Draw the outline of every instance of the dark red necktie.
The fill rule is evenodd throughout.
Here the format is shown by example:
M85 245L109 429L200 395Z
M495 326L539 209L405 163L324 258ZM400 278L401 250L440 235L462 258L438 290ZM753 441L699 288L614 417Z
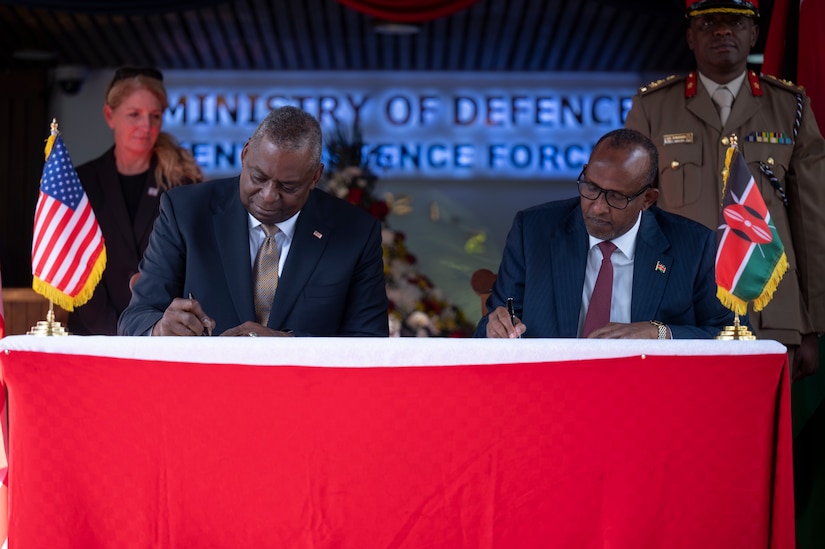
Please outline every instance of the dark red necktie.
M581 337L587 337L593 330L605 326L610 320L610 310L612 298L613 268L611 256L617 248L611 241L604 241L598 244L603 256L601 265L591 297Z

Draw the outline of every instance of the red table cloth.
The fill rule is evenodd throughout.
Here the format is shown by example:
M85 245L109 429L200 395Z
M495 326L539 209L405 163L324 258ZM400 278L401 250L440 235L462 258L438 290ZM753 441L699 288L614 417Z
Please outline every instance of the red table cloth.
M794 547L789 379L785 349L776 342L672 341L501 340L27 337L17 336L0 340L3 379L8 389L10 426L10 540L12 548L143 547L436 548L669 548Z

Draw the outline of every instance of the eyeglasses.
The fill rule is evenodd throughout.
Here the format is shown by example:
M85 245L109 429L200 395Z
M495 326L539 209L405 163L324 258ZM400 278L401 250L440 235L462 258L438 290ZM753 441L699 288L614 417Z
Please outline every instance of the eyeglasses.
M593 201L598 200L603 193L608 205L615 209L621 210L626 209L630 202L644 193L647 189L652 187L651 183L646 185L636 193L630 196L625 195L617 191L611 191L603 189L595 184L591 182L583 180L582 178L587 167L586 163L577 179L577 184L579 193L582 197Z
M161 71L153 67L124 66L117 69L116 70L107 88L107 94L117 82L138 76L142 76L163 82L163 75Z

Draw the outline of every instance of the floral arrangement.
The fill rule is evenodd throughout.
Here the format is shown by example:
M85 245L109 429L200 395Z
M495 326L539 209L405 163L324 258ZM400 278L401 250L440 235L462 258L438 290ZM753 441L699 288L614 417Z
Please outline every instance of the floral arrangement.
M391 337L471 337L475 327L467 319L461 310L449 301L430 279L418 271L415 256L407 250L405 233L392 230L386 221L390 213L403 214L410 212L408 199L396 199L388 193L382 198L376 197L376 186L378 178L369 167L361 132L357 125L349 129L339 125L332 134L333 138L326 143L327 167L323 189L367 211L382 223L382 243L387 295L390 303L388 312Z

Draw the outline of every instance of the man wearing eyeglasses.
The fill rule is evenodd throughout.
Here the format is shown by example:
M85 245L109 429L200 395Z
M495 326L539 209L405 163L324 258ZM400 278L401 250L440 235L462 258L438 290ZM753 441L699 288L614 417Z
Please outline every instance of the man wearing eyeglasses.
M717 300L714 273L715 233L695 222L652 206L660 194L657 188L658 154L652 142L634 130L618 129L601 137L577 181L580 197L536 206L518 213L509 234L497 278L487 304L490 313L480 320L475 336L497 338L537 337L644 338L712 338L725 326L733 324L734 316ZM512 298L511 312L504 305Z
M687 42L695 57L697 70L684 77L675 76L644 86L634 98L625 126L639 131L654 140L660 155L660 194L657 204L662 209L689 217L712 229L718 226L724 162L731 135L737 135L739 147L762 194L786 252L789 267L774 296L762 312L750 315L756 337L777 340L788 346L794 379L815 371L819 362L817 334L825 330L825 219L825 144L804 90L794 84L748 70L748 56L758 36L758 0L686 0Z

